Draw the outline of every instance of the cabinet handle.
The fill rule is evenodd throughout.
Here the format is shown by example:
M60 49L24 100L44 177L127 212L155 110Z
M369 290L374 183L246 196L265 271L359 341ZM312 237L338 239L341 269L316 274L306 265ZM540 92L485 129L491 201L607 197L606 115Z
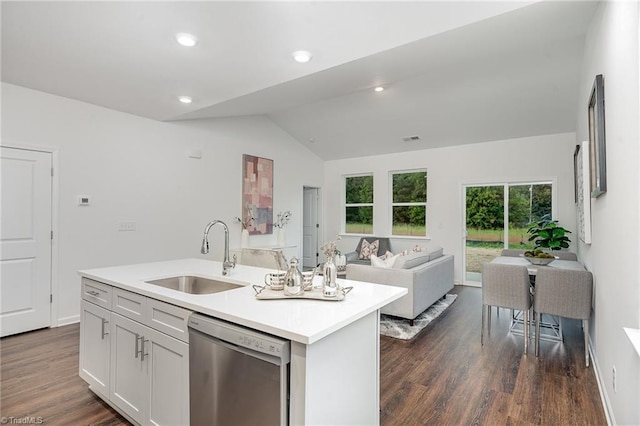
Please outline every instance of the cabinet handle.
M102 319L101 335L101 339L104 340L106 335L110 334L106 331L105 326L105 325L109 323L110 322L103 318Z
M135 343L135 358L138 358L139 352L140 354L139 345L140 335L137 333L136 332Z
M144 361L146 355L147 357L149 353L145 353L145 342L147 342L150 340L146 339L145 341L144 336L141 339L142 344L141 345L141 361Z
M88 290L87 293L93 296L99 296L100 293L98 291L92 290Z

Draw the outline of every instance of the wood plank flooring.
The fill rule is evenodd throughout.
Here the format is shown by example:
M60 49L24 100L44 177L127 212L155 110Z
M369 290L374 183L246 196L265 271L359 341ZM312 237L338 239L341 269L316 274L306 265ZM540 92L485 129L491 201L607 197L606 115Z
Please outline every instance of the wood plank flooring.
M571 425L605 425L606 421L592 366L585 369L583 337L580 322L563 319L564 342L541 342L539 359L535 357L534 344L530 345L527 356L523 354L523 338L508 333L510 311L502 309L499 318L493 308L491 336L485 336L485 346L480 346L481 302L481 289L457 286L454 290L459 296L450 308L411 341L403 341L381 336L381 425L466 425L475 424L498 425Z
M457 286L454 290L459 296L450 308L410 342L381 336L381 425L525 425L530 424L561 425L602 425L606 423L592 367L584 368L584 352L579 321L564 321L565 342L541 342L541 356L536 360L532 344L527 355L523 355L523 338L507 334L509 311L502 310L499 318L493 312L492 333L485 341L485 346L479 346L481 289ZM79 325L37 331L0 339L0 414L7 418L41 417L45 425L127 425L127 421L88 390L87 386L78 376Z

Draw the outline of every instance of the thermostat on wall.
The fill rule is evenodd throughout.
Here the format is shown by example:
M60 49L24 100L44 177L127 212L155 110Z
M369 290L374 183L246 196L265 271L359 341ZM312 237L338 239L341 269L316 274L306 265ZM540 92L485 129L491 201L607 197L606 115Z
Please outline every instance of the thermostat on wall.
M90 204L90 200L89 196L81 195L79 196L78 197L78 206L89 206Z

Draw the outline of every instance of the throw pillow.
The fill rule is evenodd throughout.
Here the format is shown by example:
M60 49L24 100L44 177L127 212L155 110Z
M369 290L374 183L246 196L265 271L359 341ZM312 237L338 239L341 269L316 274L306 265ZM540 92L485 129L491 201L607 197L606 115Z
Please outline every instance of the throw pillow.
M389 251L386 251L386 253L384 255L380 256L380 260L381 259L385 260L395 255Z
M403 255L407 255L411 253L421 252L422 250L422 249L419 245L415 245L411 250L405 250L400 253Z
M371 255L377 255L378 250L379 246L379 240L376 240L370 243L363 239L359 255L359 259L367 260L370 259Z
M392 266L400 255L401 254L397 254L387 258L379 257L375 255L371 255L370 259L371 261L371 266L386 268L391 268ZM389 253L391 252L386 252Z

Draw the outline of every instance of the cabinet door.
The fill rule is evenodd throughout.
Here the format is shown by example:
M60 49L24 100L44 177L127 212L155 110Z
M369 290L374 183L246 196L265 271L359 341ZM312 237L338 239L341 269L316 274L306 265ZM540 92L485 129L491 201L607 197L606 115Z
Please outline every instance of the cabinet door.
M187 344L157 331L149 329L150 333L149 343L145 343L145 351L149 354L144 361L149 363L148 368L148 389L149 401L148 410L145 417L145 424L164 425L189 425L189 348Z
M145 385L146 377L146 363L143 359L142 352L142 342L149 337L145 335L146 327L120 315L112 312L111 318L112 322L111 333L111 353L110 400L114 404L138 423L142 423L145 400L147 394Z
M92 303L82 300L81 305L79 374L90 385L92 390L107 397L109 396L109 376L110 364L109 360L110 350L110 312Z

